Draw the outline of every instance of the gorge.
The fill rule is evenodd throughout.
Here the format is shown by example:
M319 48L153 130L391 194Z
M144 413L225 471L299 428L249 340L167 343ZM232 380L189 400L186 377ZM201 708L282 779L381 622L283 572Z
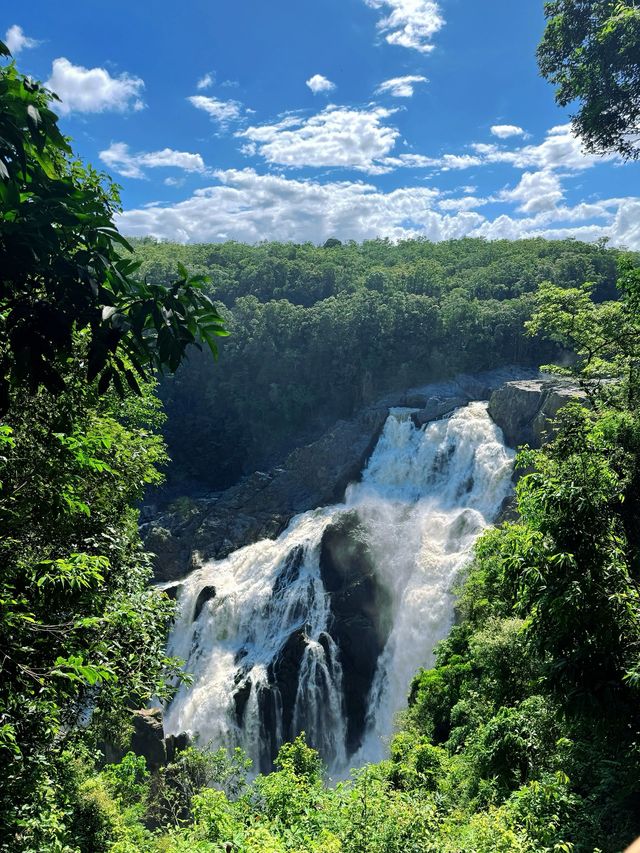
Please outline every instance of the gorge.
M194 684L182 688L165 713L166 731L175 734L184 731L216 746L242 746L260 772L269 770L281 743L304 731L333 774L343 774L349 766L382 759L396 716L405 703L410 680L419 666L430 663L435 644L446 636L454 620L454 588L479 533L495 520L511 488L513 452L504 445L501 432L489 416L486 403L472 402L422 426L411 407L392 408L359 482L348 485L343 503L312 509L295 517L277 539L263 539L196 568L177 588L178 614L169 642L169 653L184 658Z
M635 0L498 4L447 4L442 0L381 0L291 5L194 4L193 10L100 9L99 22L79 7L35 2L6 19L0 57L0 853L621 853L640 836L640 206L633 189L640 110L640 10ZM557 113L549 112L538 72L556 87Z

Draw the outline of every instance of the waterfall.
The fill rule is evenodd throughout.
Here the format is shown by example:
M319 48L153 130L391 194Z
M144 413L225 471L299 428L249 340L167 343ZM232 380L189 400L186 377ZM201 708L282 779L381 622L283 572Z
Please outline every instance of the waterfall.
M513 453L504 446L500 430L492 423L484 403L471 403L448 418L417 429L408 410L392 410L360 482L349 486L343 504L317 509L295 517L277 540L263 540L204 566L185 579L178 597L178 614L169 641L169 653L183 658L193 681L182 688L166 710L165 727L171 733L187 731L216 746L243 747L258 770L268 771L279 746L303 730L332 772L382 758L398 712L405 705L409 683L417 668L432 663L434 646L447 635L452 623L454 606L453 586L469 559L476 538L493 521L510 489Z

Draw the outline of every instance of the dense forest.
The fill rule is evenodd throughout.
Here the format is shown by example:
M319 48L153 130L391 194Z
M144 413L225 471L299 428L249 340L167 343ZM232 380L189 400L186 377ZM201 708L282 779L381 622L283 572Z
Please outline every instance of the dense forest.
M6 45L0 42L0 530L0 849L5 853L222 853L618 853L640 833L640 268L637 254L571 241L387 243L304 245L174 245L142 240L131 246L115 227L120 198L111 180L79 162L58 126L55 96L16 68ZM416 673L386 758L330 785L320 758L301 736L281 746L274 773L255 775L245 755L195 742L153 767L130 749L133 711L170 698L189 677L165 649L176 603L152 584L151 558L139 541L139 506L162 481L168 449L175 459L169 490L174 496L222 487L392 388L512 362L539 365L573 376L589 402L563 408L544 447L519 450L515 516L482 535L458 587L455 625L436 651L435 664ZM559 103L580 102L574 122L591 150L637 158L639 11L634 2L554 0L545 7L549 25L538 54L542 72L556 85Z
M306 745L303 735L280 750L275 772L252 780L246 756L200 746L180 751L172 762L150 774L143 759L129 752L122 761L92 773L89 755L68 744L58 754L59 788L20 819L26 837L39 839L22 849L47 849L47 833L55 832L76 850L241 851L254 853L294 851L391 853L409 850L436 853L465 851L522 853L620 851L638 832L639 733L638 652L640 645L640 593L638 584L640 437L637 412L640 270L629 257L621 260L620 300L595 303L591 287L540 287L527 333L541 332L571 348L578 358L573 368L591 395L591 409L572 403L560 414L555 438L539 451L522 450L518 464L524 472L517 487L519 519L484 534L477 547L475 559L459 591L457 624L438 650L436 667L418 673L411 687L409 706L390 745L389 759L363 768L335 787L326 784L318 755ZM596 380L604 374L615 381L602 384Z
M294 445L316 437L320 430L388 392L456 375L514 363L536 366L557 355L557 345L524 334L538 286L546 280L567 288L591 281L597 302L615 297L617 251L571 240L488 241L469 239L434 244L415 240L394 244L381 240L342 246L336 239L325 246L268 244L253 247L237 244L183 246L146 240L133 243L143 274L153 281L168 283L179 260L195 274L209 275L211 291L232 335L222 343L217 366L209 354L193 352L175 376L162 383L160 391L168 418L165 433L172 462L169 474L172 495L227 486L241 475L275 463Z

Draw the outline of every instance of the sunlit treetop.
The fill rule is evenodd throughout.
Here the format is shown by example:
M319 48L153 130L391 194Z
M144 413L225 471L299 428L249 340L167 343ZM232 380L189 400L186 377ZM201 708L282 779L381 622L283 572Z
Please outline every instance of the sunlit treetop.
M634 0L555 0L546 4L545 11L548 22L544 37L538 49L538 58L542 74L556 86L556 99L561 106L578 105L573 120L574 130L583 140L588 150L601 154L616 152L628 159L640 158L640 8Z

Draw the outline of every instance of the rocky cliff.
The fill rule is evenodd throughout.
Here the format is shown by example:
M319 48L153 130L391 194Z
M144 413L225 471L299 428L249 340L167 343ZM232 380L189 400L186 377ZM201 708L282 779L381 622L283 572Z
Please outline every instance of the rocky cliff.
M293 451L280 466L268 472L256 472L225 492L187 503L186 510L166 513L142 526L145 547L155 555L155 577L158 582L176 581L209 559L221 559L241 547L264 538L276 538L294 515L316 507L340 501L348 484L358 479L376 443L391 408L406 407L414 409L413 420L419 425L447 416L455 409L474 400L487 400L495 390L507 384L517 384L537 376L534 370L510 367L474 375L461 375L450 381L431 384L390 395L365 409L352 419L340 421L317 441ZM508 400L503 405L498 401L495 409L500 413L509 409Z
M525 444L538 449L553 432L552 422L560 410L570 401L577 400L586 405L588 401L587 395L573 380L546 375L541 378L511 381L507 382L492 393L489 404L489 413L495 422L503 431L505 442L513 448Z

